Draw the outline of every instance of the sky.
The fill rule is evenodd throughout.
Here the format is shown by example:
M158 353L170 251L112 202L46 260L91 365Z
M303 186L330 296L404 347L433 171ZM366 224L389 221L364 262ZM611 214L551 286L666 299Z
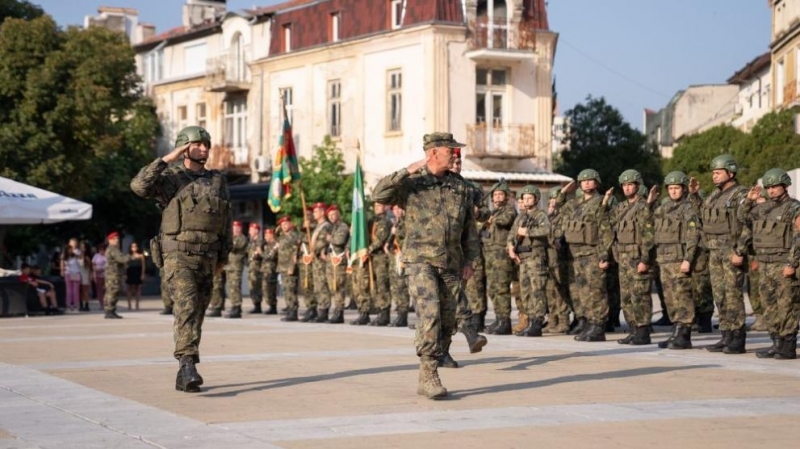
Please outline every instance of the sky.
M706 84L724 84L728 78L754 58L767 51L770 39L771 13L767 0L548 0L548 10L551 30L559 34L554 70L561 114L589 96L605 98L607 102L618 109L632 126L641 129L644 108L657 110L665 106L675 93L691 85ZM141 21L155 24L158 32L180 25L183 0L32 0L64 26L83 24L83 16L96 14L98 6L121 6L138 8ZM280 3L272 0L228 0L228 10L236 10Z

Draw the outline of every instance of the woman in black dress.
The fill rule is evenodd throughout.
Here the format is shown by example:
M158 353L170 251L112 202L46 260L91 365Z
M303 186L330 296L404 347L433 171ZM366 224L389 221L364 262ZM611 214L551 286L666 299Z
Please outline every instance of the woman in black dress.
M129 247L129 253L132 257L132 259L127 266L126 275L127 294L128 310L132 310L131 305L132 296L135 300L135 309L139 311L139 303L141 295L141 288L145 275L145 266L143 262L143 257L134 257L141 254L141 251L136 242L132 242Z

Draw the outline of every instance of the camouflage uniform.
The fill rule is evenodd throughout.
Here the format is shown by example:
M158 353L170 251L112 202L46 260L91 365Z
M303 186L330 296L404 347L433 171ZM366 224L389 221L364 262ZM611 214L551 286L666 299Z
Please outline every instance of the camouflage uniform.
M115 312L119 295L122 289L122 285L124 281L127 265L132 259L130 255L123 254L117 245L109 245L106 252L107 265L106 270L104 302L104 310L107 312Z
M523 212L516 218L508 235L507 245L513 248L520 260L520 287L522 298L522 312L526 314L530 322L535 324L533 334L524 334L530 336L540 336L545 317L547 301L545 294L548 271L547 248L547 241L551 233L551 224L546 213L537 208ZM523 237L518 235L519 228L525 229L527 235Z
M395 305L395 309L399 315L407 315L409 311L409 298L408 287L404 273L404 268L401 259L402 253L401 248L405 233L404 228L405 221L404 218L399 218L394 225L394 233L392 236L390 246L390 282L391 298Z
M262 273L260 269L261 261L261 257L258 253L263 246L263 241L259 236L250 240L247 249L248 273L248 283L249 295L256 310L260 310L262 301Z
M173 306L173 302L171 298L168 293L168 289L166 283L165 277L162 269L159 270L161 296L162 300L165 310L171 311Z
M549 217L551 224L551 231L547 249L548 253L548 267L549 273L546 285L546 294L548 314L548 320L547 331L555 333L567 332L569 324L569 315L572 308L572 303L569 293L568 273L570 264L568 250L561 228L561 221L563 216L557 207Z
M234 308L240 308L242 303L242 295L241 290L243 270L248 254L248 239L243 235L233 236L233 241L228 263L225 267L226 279L230 295L231 306Z
M298 251L303 239L299 231L293 229L280 235L277 240L277 270L281 277L283 294L287 309L287 314L285 318L293 317L295 322L297 320L298 300L297 296L298 290L298 266L297 261Z
M346 268L347 264L346 249L347 251L350 235L349 226L340 219L336 223L332 223L326 234L331 238L327 245L326 277L333 307L338 310L344 310L345 294L347 278Z
M223 309L226 295L225 290L225 285L226 281L225 276L225 271L221 270L213 275L211 296L209 306L214 315L221 316L216 313Z
M311 227L307 232L304 227L302 231L298 231L301 240L300 253L301 259L298 265L299 271L299 289L303 296L306 308L307 315L313 310L315 316L318 305L318 299L315 294L313 262L313 256L311 252L309 240L309 235L315 231L316 224L312 222Z
M326 239L331 226L330 222L325 220L320 223L318 222L315 227L311 239L310 256L314 258L311 265L313 276L313 281L315 301L321 311L327 311L331 306L331 297L329 287L327 281L327 263L322 258L326 251L328 243Z
M506 203L496 209L487 217L487 211L481 212L480 219L492 220L485 223L481 235L486 266L492 267L486 272L488 294L491 298L498 320L510 320L511 308L511 285L513 273L517 268L509 257L506 249L506 245L509 231L515 220L517 213L513 206Z
M262 281L262 293L266 300L266 305L271 308L277 307L277 295L278 273L277 268L278 246L277 239L271 243L264 241L260 268Z
M368 239L368 251L374 277L374 305L378 310L379 315L374 322L381 325L389 324L389 318L391 305L390 286L390 258L384 249L389 243L391 236L391 229L392 225L386 214L374 215L369 221L367 226L370 231Z

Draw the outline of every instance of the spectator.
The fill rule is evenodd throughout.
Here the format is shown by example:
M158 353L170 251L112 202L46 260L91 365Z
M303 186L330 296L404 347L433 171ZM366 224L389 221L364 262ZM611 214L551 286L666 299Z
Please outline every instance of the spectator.
M22 269L22 273L20 276L20 281L27 284L36 289L40 304L46 315L59 315L63 313L58 307L56 298L54 284L40 279L41 274L41 270L38 265L30 266L27 264L23 264Z
M105 273L107 261L105 254L106 245L101 243L98 247L97 252L92 258L93 278L95 285L97 297L101 308L104 308L105 282Z
M50 276L56 276L63 277L63 273L61 271L61 253L60 248L56 248L53 253L50 260Z
M76 311L79 300L81 277L79 257L76 253L81 251L69 245L64 248L62 255L61 272L64 276L66 287L66 306L69 311Z
M81 274L80 299L80 311L85 312L90 312L89 301L91 294L92 264L92 258L88 246L85 242L81 242L79 246L80 251L79 262Z
M126 275L127 294L128 310L131 310L131 302L132 296L135 300L135 309L139 311L139 304L141 293L141 288L145 275L145 271L144 256L136 242L132 242L129 247L129 253L131 260L127 268Z

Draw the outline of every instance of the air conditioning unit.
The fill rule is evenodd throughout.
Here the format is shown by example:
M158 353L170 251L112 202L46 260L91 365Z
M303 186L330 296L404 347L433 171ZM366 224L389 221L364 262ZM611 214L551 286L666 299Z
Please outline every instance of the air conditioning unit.
M262 174L269 173L271 169L270 164L270 159L266 156L256 156L253 161L253 169L258 173Z

